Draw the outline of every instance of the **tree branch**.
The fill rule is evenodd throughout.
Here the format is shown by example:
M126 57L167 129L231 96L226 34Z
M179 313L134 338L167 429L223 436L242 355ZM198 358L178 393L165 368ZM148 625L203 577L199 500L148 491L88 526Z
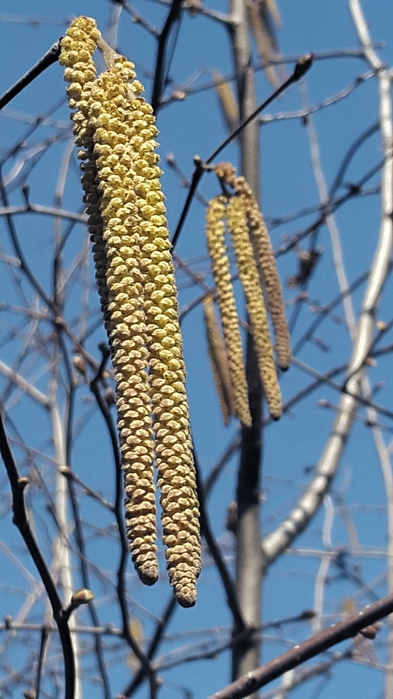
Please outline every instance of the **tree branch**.
M335 645L347 639L352 638L362 630L393 612L393 593L364 608L364 609L353 615L313 636L255 670L212 695L208 699L240 699L248 696L286 672L302 664L307 660L316 656Z
M61 46L61 37L34 66L0 97L0 110L5 106L37 77L47 68L51 65L57 62L60 54Z
M64 617L64 609L53 580L31 529L28 519L24 499L24 490L28 483L28 478L20 478L8 441L2 416L0 414L0 450L6 468L12 491L13 522L19 530L40 575L49 599L58 629L63 651L65 672L65 699L74 699L75 685L75 664L70 632L67 621Z
M376 64L375 54L368 45L367 50L372 59L371 63L373 68L378 71L380 114L379 119L384 157L381 179L382 211L379 235L366 289L364 294L360 317L356 329L356 337L348 370L346 385L346 393L342 395L331 433L316 469L315 476L296 506L285 520L270 534L266 537L262 544L265 557L265 566L270 565L294 540L306 527L318 509L324 496L328 491L332 480L337 470L357 409L361 388L361 381L365 371L365 361L369 355L372 345L374 326L374 318L381 292L390 268L390 256L392 248L393 236L392 212L393 208L393 163L391 155L392 133L392 111L390 91L391 81L389 75L380 62ZM352 0L351 7L358 6L357 0Z

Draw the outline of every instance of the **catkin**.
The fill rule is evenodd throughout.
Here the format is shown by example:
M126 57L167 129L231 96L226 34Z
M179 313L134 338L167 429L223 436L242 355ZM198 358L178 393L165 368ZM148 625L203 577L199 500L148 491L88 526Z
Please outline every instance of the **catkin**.
M271 316L275 335L278 364L281 370L287 370L291 363L291 354L290 335L286 317L281 284L268 232L262 215L251 189L243 176L232 179L232 185L242 200L250 232L251 239L255 245L258 261L262 275L263 287L266 293L267 303Z
M140 96L144 87L135 79L134 66L123 57L115 54L103 42L93 20L82 17L74 21L62 42L61 63L66 66L65 79L71 83L68 89L70 106L77 109L72 116L76 141L83 149L77 154L82 161L82 178L89 230L92 239L98 289L111 348L115 379L122 466L124 471L126 498L126 527L134 564L142 580L150 585L158 578L155 523L156 515L153 464L155 459L161 496L163 534L169 577L179 603L190 607L196 602L196 582L201 566L199 513L185 382L185 370L178 314L177 296L163 196L159 180L161 173L154 138L157 132L151 106ZM103 52L108 68L97 79L92 55L97 45Z
M231 280L230 266L225 239L225 233L224 218L226 210L226 199L222 195L210 201L206 214L206 232L207 244L212 266L213 275L216 287L216 293L227 352L230 372L233 387L234 399L236 413L243 425L251 426L251 417L249 407L246 378L243 360L242 345L233 287Z
M64 79L70 83L67 87L68 102L71 109L76 109L70 116L74 123L74 133L76 144L84 148L77 153L81 163L85 208L88 216L88 228L93 245L93 250L96 274L96 281L105 323L107 319L108 293L106 282L106 259L103 240L103 223L100 209L102 196L99 186L94 153L93 128L89 121L89 106L93 82L96 77L96 67L93 59L100 33L93 18L83 17L76 18L68 29L61 42L60 64L65 66Z
M230 419L235 410L232 385L231 381L227 354L223 338L216 318L212 296L208 295L203 301L204 311L204 317L210 362L214 381L225 426L229 423Z
M116 397L122 464L125 476L126 506L126 525L132 556L139 575L145 583L151 584L158 579L155 538L155 492L153 478L153 452L150 400L147 373L146 326L144 314L137 231L131 229L130 218L136 210L134 201L131 162L124 119L127 109L127 81L135 77L132 64L123 63L120 69L107 70L93 82L95 71L92 55L100 35L95 28L94 43L86 33L92 31L92 20L82 17L74 21L62 43L61 62L66 65L65 79L71 83L68 89L70 106L78 109L72 116L76 142L85 148L78 153L82 161L84 197L88 215L88 225L93 244L97 283L111 348L116 384ZM78 80L83 86L82 92L77 88ZM89 68L83 74L84 60Z
M144 308L144 281L141 265L139 217L136 202L132 151L129 144L129 131L126 118L129 106L127 83L135 77L132 65L120 56L114 66L103 73L93 85L90 108L94 128L94 149L102 199L102 215L105 225L106 280L109 294L109 336L117 390L116 395L122 464L124 471L126 500L125 505L127 534L134 563L141 578L147 584L153 584L158 577L155 519L156 513L153 465L154 454L150 396L147 371L148 363L146 315Z
M181 606L192 606L196 600L196 581L201 569L199 514L189 421L189 412L185 384L185 370L178 313L177 294L165 211L164 196L161 190L159 179L162 173L157 164L159 156L153 152L157 145L154 139L157 133L151 106L141 96L130 103L129 119L135 130L130 142L135 153L135 186L136 201L141 223L141 268L145 278L144 299L147 327L147 345L149 356L149 377L155 439L155 454L162 513L163 538L169 578Z
M229 201L227 208L227 222L234 248L239 276L243 286L259 364L261 377L270 413L273 419L277 419L281 416L282 410L281 395L274 362L273 351L264 301L258 273L249 236L243 202L240 196L232 196Z

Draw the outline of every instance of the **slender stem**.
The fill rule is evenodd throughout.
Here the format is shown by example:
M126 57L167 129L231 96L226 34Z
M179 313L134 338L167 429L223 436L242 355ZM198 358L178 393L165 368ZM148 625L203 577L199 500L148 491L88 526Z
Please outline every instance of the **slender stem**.
M216 149L206 160L206 164L211 164L222 151L228 145L268 106L290 86L302 78L311 67L313 62L313 54L309 53L302 57L296 64L292 75L283 83L262 103L251 112L248 116L243 119L239 125Z
M19 530L24 540L28 550L36 566L47 593L58 628L63 651L65 672L65 699L75 699L75 661L69 626L64 616L64 609L51 574L43 557L29 523L24 498L24 489L28 484L28 478L20 478L17 467L10 448L5 430L2 416L0 414L0 449L11 486L12 494L13 522Z
M5 106L48 67L53 64L56 63L59 57L61 48L61 37L29 71L28 71L12 86L0 97L0 110Z
M41 685L45 654L49 638L49 632L47 627L43 625L41 632L41 636L40 649L38 661L36 682L35 693L35 699L39 699L41 690Z
M196 455L195 448L193 448L198 494L198 498L200 505L200 512L201 532L207 543L208 547L216 565L226 592L228 605L232 613L237 634L238 633L246 630L246 625L243 619L241 611L239 607L236 591L234 585L223 560L218 546L212 533L205 505L205 495L202 481L200 477L200 470Z
M208 699L241 699L248 696L291 669L299 666L307 660L316 656L335 645L347 639L352 638L362 630L393 612L393 594L391 594L366 607L357 613L311 637L302 643L297 645L259 668L212 695Z
M294 70L291 76L262 103L241 121L240 125L222 142L204 162L198 156L194 160L195 166L191 181L190 187L185 204L172 240L172 246L175 247L177 243L197 188L200 181L205 171L205 166L211 164L216 157L224 150L226 146L234 140L258 115L292 84L305 75L307 71L311 68L313 60L313 54L307 54L297 62Z
M163 89L165 86L165 78L164 71L166 67L165 64L165 59L167 52L169 35L173 25L179 22L181 17L181 0L173 0L166 20L163 28L159 36L156 60L156 64L154 74L154 79L151 102L154 112L156 113L160 105L161 97Z
M262 434L263 392L258 361L252 334L247 331L245 360L249 403L252 422L251 427L242 427L236 491L237 518L236 529L236 590L240 609L249 633L234 644L232 655L232 680L254 670L260 663L260 636L256 631L261 621L262 597L262 560L260 518L260 499L263 438ZM260 182L260 128L255 118L261 110L294 81L295 72L262 106L256 108L255 78L252 64L247 9L243 0L231 0L231 17L233 22L231 34L232 50L237 79L237 93L241 121L239 126L210 157L209 162L215 158L227 144L239 135L240 147L241 172L249 184L257 201L259 200ZM238 630L235 625L232 633L236 637Z

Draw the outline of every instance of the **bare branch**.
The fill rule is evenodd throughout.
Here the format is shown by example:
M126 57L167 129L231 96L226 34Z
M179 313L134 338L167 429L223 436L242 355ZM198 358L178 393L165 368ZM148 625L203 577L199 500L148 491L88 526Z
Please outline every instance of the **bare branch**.
M382 196L382 210L379 236L356 330L356 337L349 366L345 392L340 400L339 409L328 441L319 461L314 478L301 498L297 506L277 529L266 537L263 543L263 548L267 565L274 561L281 552L285 550L304 529L319 507L324 496L328 491L332 480L337 470L353 421L360 395L360 385L365 369L365 363L371 348L375 314L381 292L388 273L393 236L392 212L393 208L393 164L391 154L392 132L392 118L390 88L391 84L389 75L379 61L377 66L373 63L373 67L379 69L378 76L380 91L380 125L384 155L381 186ZM358 2L354 1L354 5L358 6Z
M210 696L209 699L240 699L251 694L283 674L337 644L358 634L361 630L393 612L393 593L366 607L357 613L311 637L293 648L250 673Z
M10 448L5 430L2 416L0 414L0 449L10 482L12 491L13 503L14 522L21 534L40 575L50 601L54 618L57 624L64 655L65 677L65 699L74 699L75 689L75 661L68 622L64 617L64 611L62 603L56 589L54 582L30 527L27 515L24 498L24 490L28 483L28 479L20 477Z
M48 67L53 64L56 63L60 54L60 38L37 63L16 83L3 94L0 98L0 110L5 106L16 96Z

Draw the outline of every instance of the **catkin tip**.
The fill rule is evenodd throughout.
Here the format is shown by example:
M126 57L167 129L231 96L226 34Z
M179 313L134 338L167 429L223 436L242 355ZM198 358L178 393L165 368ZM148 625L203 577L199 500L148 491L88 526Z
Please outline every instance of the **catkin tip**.
M157 566L152 566L151 568L143 569L138 569L137 567L137 572L141 582L148 586L154 585L157 581L159 576L159 572Z
M282 410L278 412L270 410L269 410L271 418L276 422L281 418L282 414Z
M184 608L189 608L195 606L197 599L196 589L192 589L183 592L175 593L178 604Z
M251 419L247 389L247 382L243 360L242 344L233 285L231 280L230 265L225 237L225 231L224 220L226 212L226 197L220 196L210 201L206 214L206 238L216 289L217 300L221 318L221 322L228 361L229 373L233 391L234 412L244 426L251 426Z
M82 162L84 198L93 248L97 283L111 351L116 387L116 399L122 468L124 472L126 532L134 565L141 581L152 586L159 578L156 539L156 501L153 468L155 464L159 474L158 485L162 491L163 535L170 581L180 604L185 607L194 606L196 599L195 581L200 569L200 540L198 504L190 434L181 331L179 323L176 285L165 212L164 196L159 181L162 171L158 166L159 156L155 153L157 129L151 105L141 97L142 84L135 80L134 65L118 54L105 56L105 45L93 20L82 16L73 22L62 42L60 63L65 66L65 77L72 116L76 144L82 147L78 155ZM93 55L97 47L103 52L107 68L98 77Z

